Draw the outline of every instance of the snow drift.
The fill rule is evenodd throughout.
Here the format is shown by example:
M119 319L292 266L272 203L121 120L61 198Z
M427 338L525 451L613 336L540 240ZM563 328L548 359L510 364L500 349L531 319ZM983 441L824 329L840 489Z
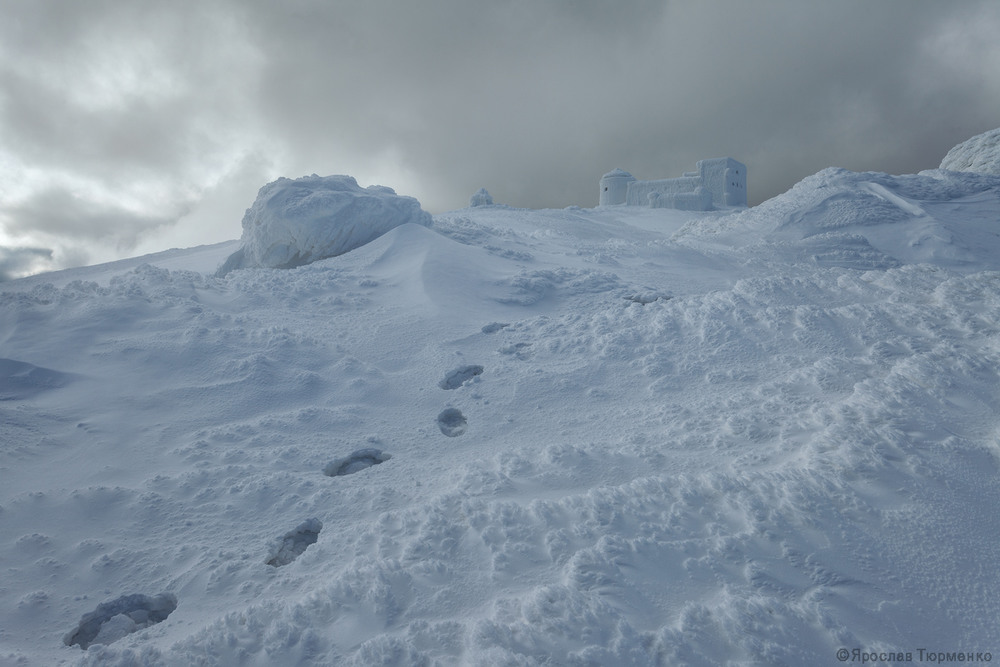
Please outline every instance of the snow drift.
M940 169L945 170L975 172L1000 175L1000 127L975 136L953 147L946 155L940 165Z
M418 201L411 197L397 195L392 188L377 185L361 188L352 176L321 176L314 175L296 179L280 178L262 187L253 205L247 210L242 222L242 247L230 256L217 272L220 277L236 269L255 267L291 268L348 252L365 244L398 226L409 223L427 226L433 224L430 214L422 210Z

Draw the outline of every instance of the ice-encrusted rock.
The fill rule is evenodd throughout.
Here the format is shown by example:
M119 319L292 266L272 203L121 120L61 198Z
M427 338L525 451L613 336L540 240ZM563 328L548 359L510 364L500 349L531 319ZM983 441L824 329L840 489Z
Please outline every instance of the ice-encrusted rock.
M257 267L272 268L292 268L348 252L373 240L398 226L409 223L430 226L433 220L415 198L397 195L393 189L383 186L360 187L353 177L341 175L322 177L315 175L295 179L281 178L262 187L253 204L246 212L242 221L242 247L230 256L217 272L220 277L236 269Z
M486 189L487 188L481 188L471 196L469 207L490 206L494 204L492 197Z
M1000 127L975 136L953 147L946 155L942 161L939 168L945 170L965 172L973 172L1000 175Z

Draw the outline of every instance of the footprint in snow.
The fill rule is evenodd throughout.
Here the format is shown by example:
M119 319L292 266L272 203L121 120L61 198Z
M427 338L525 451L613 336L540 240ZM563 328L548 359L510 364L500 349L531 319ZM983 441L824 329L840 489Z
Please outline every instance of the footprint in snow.
M356 451L346 457L334 460L325 466L323 473L330 477L349 475L382 463L390 459L391 455L374 448L364 448Z
M456 389L475 377L483 373L484 369L482 365L467 365L455 369L449 372L438 384L441 389L450 390Z
M272 545L266 564L276 567L286 565L292 562L299 556L311 545L317 542L319 533L322 528L322 524L318 519L310 518L288 533Z
M441 431L445 436L452 437L456 437L461 435L466 431L467 425L467 421L462 412L455 408L447 408L438 415L437 422Z
M667 301L673 298L671 295L652 291L645 291L631 294L625 296L624 299L628 301L642 305L646 305L658 301Z
M92 644L109 644L135 632L165 620L177 608L177 597L169 593L163 593L156 596L137 594L123 596L109 602L99 604L95 610L84 615L77 627L64 638L64 643L68 646L78 645L82 649L86 649Z

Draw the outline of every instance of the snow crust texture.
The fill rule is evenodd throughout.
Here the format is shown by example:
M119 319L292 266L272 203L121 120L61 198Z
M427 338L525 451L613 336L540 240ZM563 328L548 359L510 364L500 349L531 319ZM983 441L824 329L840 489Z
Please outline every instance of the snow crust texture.
M421 209L417 199L398 195L390 188L383 186L360 187L352 176L311 176L296 179L280 178L262 187L253 205L247 210L242 222L243 231L241 248L227 259L218 273L224 275L232 270L251 267L290 268L342 254L367 243L399 225L411 223L423 225L432 225L431 215Z
M1000 645L1000 412L1000 176L943 170L900 176L827 169L756 208L706 213L636 207L528 211L502 207L469 208L436 216L433 227L406 223L349 252L288 270L253 268L212 275L231 247L5 282L0 291L0 505L0 664L32 666L429 665L828 665L841 649L875 652L995 652Z
M975 136L953 147L946 155L940 165L940 169L965 172L975 172L996 175L1000 175L1000 127Z

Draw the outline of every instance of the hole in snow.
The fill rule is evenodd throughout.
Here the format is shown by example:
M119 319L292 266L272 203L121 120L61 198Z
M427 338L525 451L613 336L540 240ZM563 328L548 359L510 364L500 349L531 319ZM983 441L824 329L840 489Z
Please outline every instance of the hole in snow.
M447 390L452 390L461 386L466 382L483 373L484 369L482 365L466 365L453 370L448 373L443 380L438 383L440 388Z
M135 632L165 620L177 608L177 597L169 593L163 593L156 596L137 594L123 596L109 602L99 604L95 610L84 615L76 628L63 639L67 646L79 645L81 649L86 649L93 644L109 644Z
M493 322L482 327L481 332L485 334L491 334L495 333L510 325L507 323Z
M317 542L319 533L322 528L322 524L318 519L310 518L288 533L280 540L273 544L266 564L276 567L286 565L292 562L299 556L311 545Z
M447 408L438 415L437 422L442 433L449 437L456 437L461 435L466 431L467 425L467 421L462 412L455 408Z
M389 460L391 455L374 448L359 449L346 457L335 460L328 464L324 469L324 474L328 476L342 476L352 474Z
M653 293L641 293L637 294L631 295L625 297L626 300L643 305L646 305L654 302L660 300L666 301L671 299L673 297L666 295L661 295Z

